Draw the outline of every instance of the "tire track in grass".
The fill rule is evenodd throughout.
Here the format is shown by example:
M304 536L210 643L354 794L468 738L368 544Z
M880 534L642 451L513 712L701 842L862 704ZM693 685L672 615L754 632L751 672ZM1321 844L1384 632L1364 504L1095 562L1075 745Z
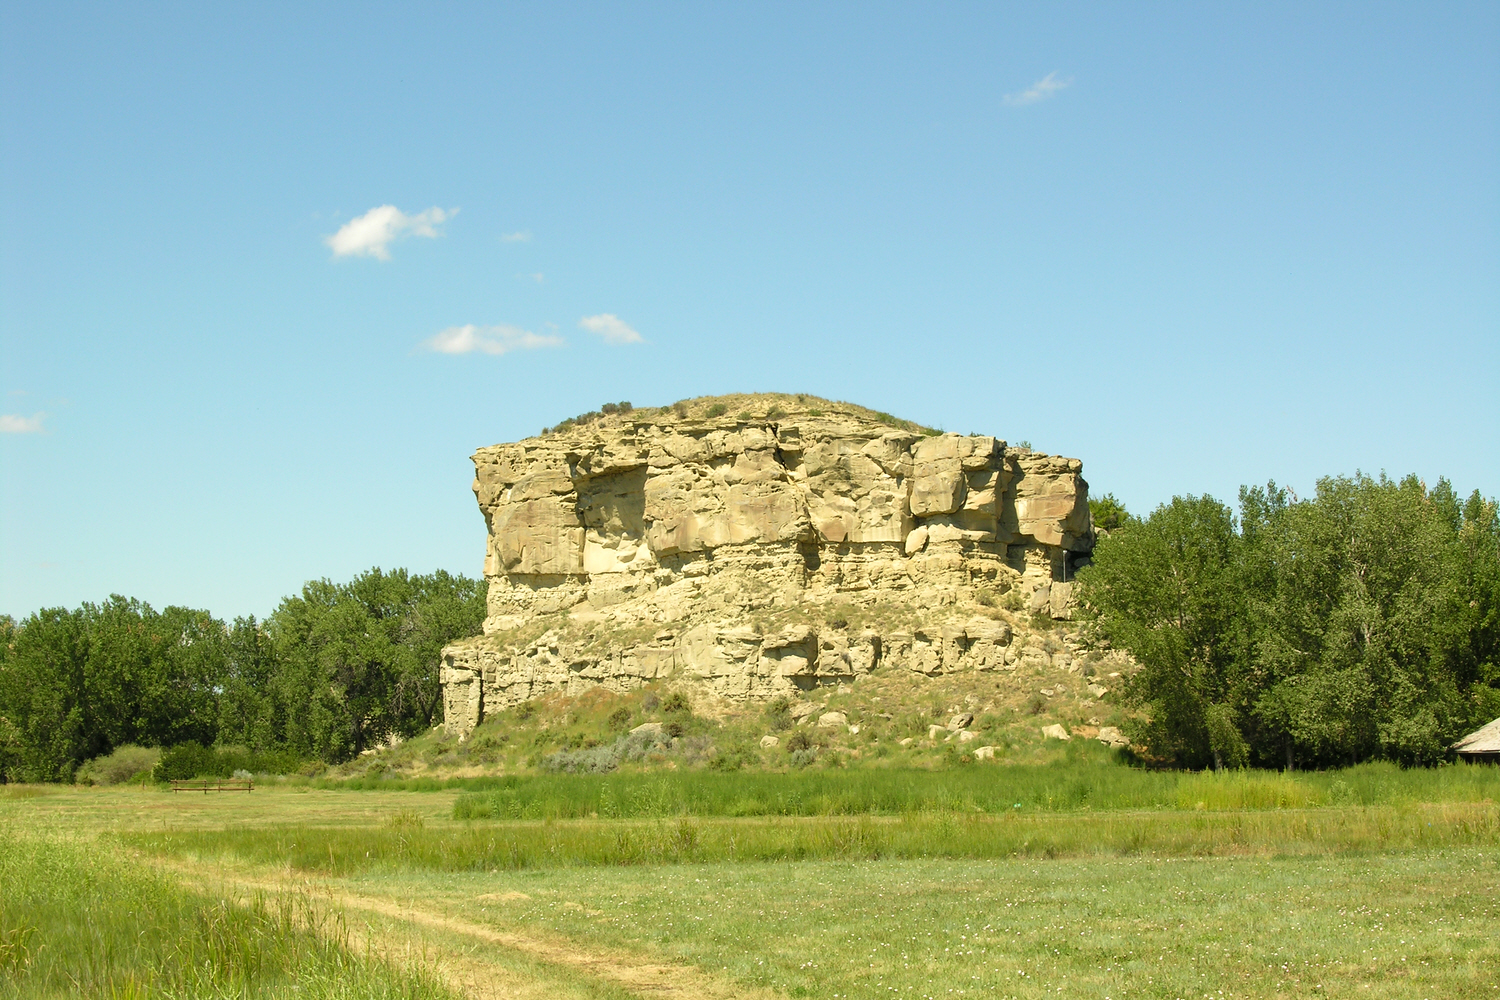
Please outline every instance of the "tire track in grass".
M190 884L200 888L208 882L245 893L301 892L344 910L372 914L390 923L435 933L423 938L423 947L439 951L444 961L438 970L452 988L472 997L508 997L556 1000L557 995L545 981L518 982L515 973L486 958L480 944L509 951L539 966L537 979L585 975L606 988L597 993L678 1000L786 1000L781 993L712 976L694 966L657 961L646 956L615 950L592 949L570 939L505 930L438 911L338 887L329 881L305 877L279 878L208 866L181 858L162 862ZM386 940L370 944L388 958L411 960L410 948L398 951L395 942ZM453 938L469 939L468 946Z

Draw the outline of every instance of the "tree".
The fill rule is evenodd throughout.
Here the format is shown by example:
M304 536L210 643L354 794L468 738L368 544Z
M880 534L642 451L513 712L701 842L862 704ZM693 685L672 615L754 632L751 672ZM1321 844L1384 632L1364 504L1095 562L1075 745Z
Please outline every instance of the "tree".
M1088 502L1092 521L1096 529L1105 532L1112 532L1122 527L1127 527L1136 520L1129 514L1124 505L1110 492L1096 498L1091 497Z
M451 640L478 632L484 617L483 584L441 571L429 576L412 576L400 569L387 573L376 567L342 586L324 580L307 583L299 597L285 599L268 624L280 668L275 685L284 724L284 742L299 751L333 760L347 759L392 734L409 735L430 726L441 700L439 650Z
M86 694L84 680L87 656L87 642L82 613L56 608L37 611L12 631L5 661L0 668L0 714L4 719L9 743L6 780L39 781L69 780L78 763L84 760L91 742L86 725Z
M1323 478L1314 497L1302 502L1274 484L1241 490L1239 523L1212 498L1176 498L1145 520L1102 540L1078 580L1086 618L1096 636L1130 652L1142 666L1127 691L1147 717L1137 736L1159 757L1191 766L1235 766L1242 754L1263 765L1328 766L1381 757L1410 764L1434 763L1465 728L1500 714L1500 529L1493 504L1475 494L1462 503L1445 479L1429 490L1418 479L1359 476Z
M1234 705L1243 694L1237 689L1244 654L1243 601L1236 573L1240 542L1232 512L1212 497L1177 497L1128 530L1100 541L1093 554L1092 564L1081 569L1078 578L1084 618L1095 638L1129 651L1142 666L1129 685L1130 697L1147 710L1147 719L1137 736L1157 754L1190 766L1203 766L1214 758L1207 713L1213 705Z

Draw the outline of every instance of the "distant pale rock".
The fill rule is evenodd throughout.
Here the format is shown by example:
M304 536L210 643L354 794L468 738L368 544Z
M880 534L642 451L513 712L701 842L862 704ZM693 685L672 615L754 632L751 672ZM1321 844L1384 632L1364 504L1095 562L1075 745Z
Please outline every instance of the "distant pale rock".
M1113 748L1124 748L1129 746L1129 742L1118 727L1100 727L1097 740Z
M819 711L825 706L809 702L801 702L790 706L789 713L793 721L800 722Z
M772 735L764 735L760 741L760 747L766 749L778 747L780 743L779 737Z
M647 722L630 729L631 734L645 733L649 734L660 735L664 735L664 728L662 723L658 722Z
M1066 741L1072 739L1067 729L1060 724L1052 724L1041 728L1041 734L1046 738Z
M819 718L817 725L821 728L840 728L848 726L847 716L842 712L834 712L823 713Z
M996 751L995 746L983 746L977 748L972 751L973 755L976 759L994 759Z

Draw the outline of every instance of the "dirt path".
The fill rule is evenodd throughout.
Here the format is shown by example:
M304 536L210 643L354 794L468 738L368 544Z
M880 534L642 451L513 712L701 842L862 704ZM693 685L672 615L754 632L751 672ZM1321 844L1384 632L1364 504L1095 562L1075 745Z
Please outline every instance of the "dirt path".
M687 1000L784 1000L781 994L712 976L691 965L663 963L638 954L606 949L591 949L570 939L496 928L442 912L342 889L328 880L305 877L278 878L266 872L256 873L204 867L177 858L165 863L197 890L217 884L231 894L300 892L345 911L373 914L399 925L436 933L420 935L422 956L431 961L449 986L473 998L505 997L558 999L546 967L570 979L579 972L602 984L610 984L633 996ZM370 942L376 952L399 963L415 959L409 934L403 943L392 940ZM531 977L516 968L515 956L543 966ZM512 959L501 964L485 954L490 949L501 949Z

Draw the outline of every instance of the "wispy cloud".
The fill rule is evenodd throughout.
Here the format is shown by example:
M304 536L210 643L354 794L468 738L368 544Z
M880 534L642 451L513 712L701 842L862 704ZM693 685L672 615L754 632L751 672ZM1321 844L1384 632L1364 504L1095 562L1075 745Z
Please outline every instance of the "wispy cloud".
M43 431L43 420L45 414L39 412L28 418L19 415L5 414L0 416L0 433L12 434L39 433Z
M1067 87L1073 82L1071 78L1059 80L1056 72L1052 72L1023 91L1005 95L1003 99L1006 104L1014 106L1030 105L1052 97L1055 93Z
M502 234L500 238L502 242L529 242L533 237L532 231L518 231L516 232Z
M538 284L544 283L545 279L544 273L540 272L533 272L529 273L523 272L515 275L516 279L531 281Z
M600 335L607 344L621 345L643 342L643 336L614 314L606 313L582 318L578 323L581 328Z
M458 209L445 210L436 206L410 216L392 205L382 205L371 210L347 223L324 241L332 249L334 257L351 256L370 256L382 260L390 260L388 245L396 240L408 236L434 238L440 235L437 226L457 215Z
M564 342L562 337L549 334L539 334L506 324L487 326L469 324L445 329L420 345L426 350L448 354L465 354L477 352L493 355L502 355L512 351L561 346Z

